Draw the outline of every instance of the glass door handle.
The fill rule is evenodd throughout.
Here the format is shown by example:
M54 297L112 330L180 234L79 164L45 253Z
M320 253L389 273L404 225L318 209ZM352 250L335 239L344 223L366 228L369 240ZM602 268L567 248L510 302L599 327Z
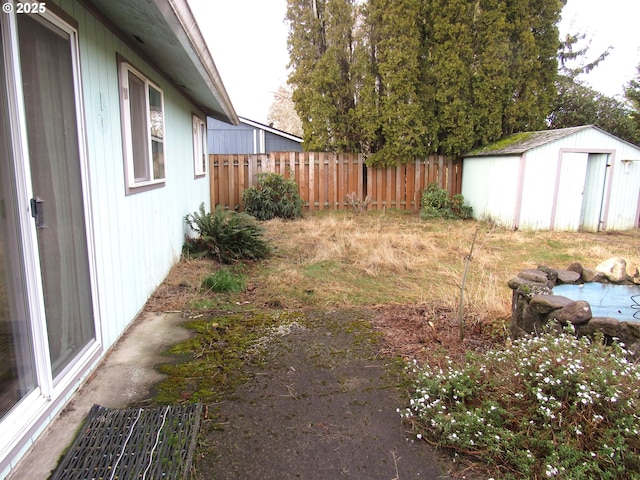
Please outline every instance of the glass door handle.
M30 200L31 212L32 217L35 218L36 228L41 229L46 228L44 217L44 206L43 208L44 201L37 196Z

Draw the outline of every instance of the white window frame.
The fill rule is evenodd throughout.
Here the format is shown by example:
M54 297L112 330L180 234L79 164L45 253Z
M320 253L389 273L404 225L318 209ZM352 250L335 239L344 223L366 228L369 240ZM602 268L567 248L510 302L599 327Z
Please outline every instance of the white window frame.
M193 113L192 118L193 144L193 151L194 155L193 159L194 165L194 174L196 178L205 176L207 171L208 148L207 147L207 126L205 121L197 115Z
M166 159L166 129L164 99L164 93L162 89L145 75L126 61L122 60L119 64L120 90L120 98L122 125L123 150L126 194L130 194L164 186L167 178ZM146 120L146 136L143 140L146 150L143 159L134 157L134 127L131 112L131 103L129 75L135 76L144 86L144 97L145 111L140 115ZM162 145L162 172L158 173L154 172L153 144ZM151 88L160 93L160 112L152 117L149 92ZM135 170L136 160L141 161L145 171L143 176L136 178ZM154 135L152 121L157 125L159 120L161 126L154 131L160 135Z

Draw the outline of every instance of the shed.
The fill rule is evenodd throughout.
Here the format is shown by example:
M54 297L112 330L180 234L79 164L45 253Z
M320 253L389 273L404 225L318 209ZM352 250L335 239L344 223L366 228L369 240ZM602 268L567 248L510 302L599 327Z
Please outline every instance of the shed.
M474 218L494 221L508 228L531 230L589 231L593 232L631 229L640 226L640 148L593 125L586 125L563 129L518 133L466 154L463 158L462 194L466 203L472 207Z
M206 119L208 115L236 125L239 121L186 0L50 0L34 3L5 0L0 20L0 348L0 479L10 475L23 455L61 411L143 309L146 302L179 258L187 229L183 216L209 204L209 176L206 159Z
M246 118L239 117L240 122L237 126L209 117L207 122L208 134L208 148L210 154L260 154L281 151L289 151L302 152L302 138Z

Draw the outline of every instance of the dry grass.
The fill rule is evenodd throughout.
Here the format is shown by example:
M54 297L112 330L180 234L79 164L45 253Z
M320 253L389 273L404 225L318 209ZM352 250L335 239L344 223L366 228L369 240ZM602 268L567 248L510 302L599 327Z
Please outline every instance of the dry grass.
M221 266L215 262L207 258L191 259L183 257L179 263L175 265L168 276L147 302L144 310L156 312L182 312L192 309L195 302L202 298L205 294L201 287L202 281Z
M273 220L265 223L266 235L275 248L274 256L260 263L248 266L249 290L243 294L214 297L218 303L251 304L258 308L266 305L291 308L339 308L429 304L452 312L457 309L464 266L475 230L479 232L466 286L466 310L468 317L480 322L488 320L503 324L510 315L511 292L505 283L521 269L541 265L563 268L576 261L591 268L609 257L619 255L640 266L640 230L606 234L555 232L521 232L494 228L489 224L467 221L421 220L418 215L401 212L367 212L359 215L344 211L309 215L298 221ZM150 301L149 309L180 310L202 297L199 287L201 280L219 267L215 263L205 260L183 260Z
M610 235L560 232L515 232L502 229L492 229L490 225L475 222L421 221L417 215L372 212L360 215L336 212L330 214L310 215L297 222L272 221L267 224L268 236L277 247L277 256L265 263L260 280L263 290L274 296L287 291L286 303L292 307L313 304L319 306L354 306L378 304L435 302L450 307L457 305L464 266L475 229L480 228L467 286L468 302L473 309L500 316L508 315L511 294L505 283L521 269L542 264L554 267L565 267L574 260L590 267L613 255L621 255L638 264L640 236L638 231ZM311 291L312 295L299 295Z

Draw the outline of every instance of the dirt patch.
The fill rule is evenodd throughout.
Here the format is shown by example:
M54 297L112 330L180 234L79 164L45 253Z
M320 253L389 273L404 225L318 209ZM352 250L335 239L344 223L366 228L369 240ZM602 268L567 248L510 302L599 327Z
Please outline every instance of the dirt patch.
M384 352L394 355L399 355L407 361L416 360L421 363L444 366L447 358L457 359L462 358L469 352L483 353L504 342L507 332L496 327L502 322L487 323L482 321L480 314L467 313L463 327L464 339L460 342L460 327L458 314L447 307L429 304L419 304L415 305L387 305L376 308L372 323L384 336Z
M446 469L433 451L413 436L402 423L397 410L405 407L407 400L400 367L391 356L385 355L378 335L366 325L373 313L365 311L332 311L319 313L309 313L303 323L269 333L261 342L267 353L265 365L248 367L252 378L217 405L209 407L201 429L201 447L196 462L197 478L216 479L354 479L383 480L415 478L434 479L447 478Z

